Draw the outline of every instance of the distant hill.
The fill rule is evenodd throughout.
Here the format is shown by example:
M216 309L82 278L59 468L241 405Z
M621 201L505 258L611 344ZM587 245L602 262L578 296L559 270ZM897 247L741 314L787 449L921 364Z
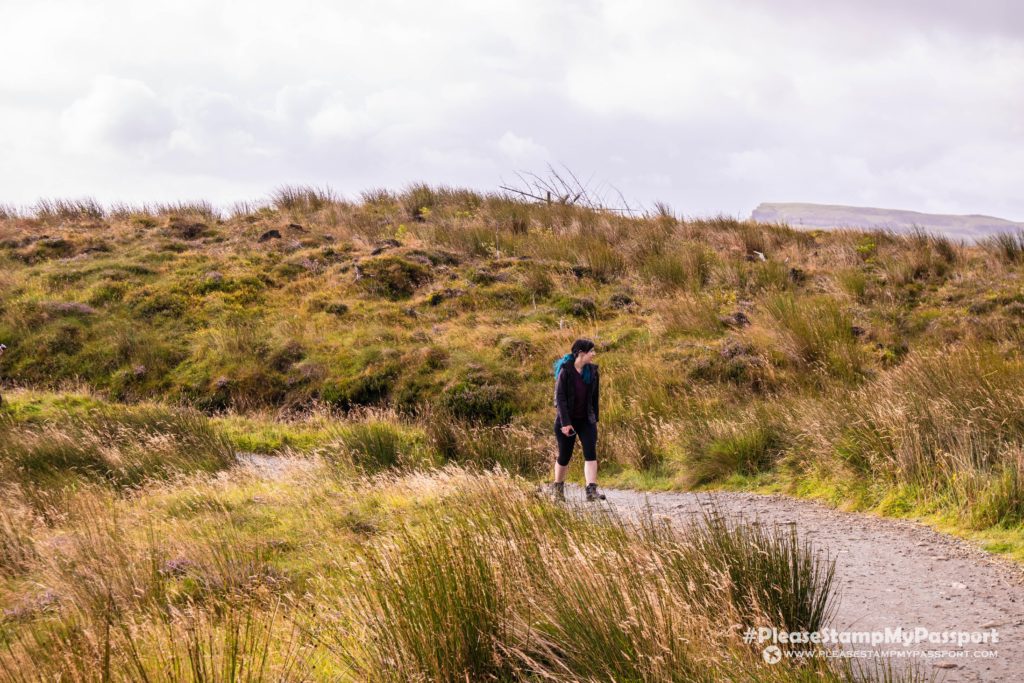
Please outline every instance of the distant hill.
M914 211L804 203L762 203L752 212L751 220L768 223L785 223L795 228L828 228L847 227L867 229L886 228L902 233L909 232L917 226L931 232L939 233L958 239L973 240L997 233L1024 230L1024 224L984 215L948 215L921 213Z

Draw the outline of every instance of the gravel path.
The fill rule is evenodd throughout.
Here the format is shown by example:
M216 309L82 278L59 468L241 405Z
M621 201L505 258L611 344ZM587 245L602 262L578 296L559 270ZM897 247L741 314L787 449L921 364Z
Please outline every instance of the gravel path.
M721 513L767 524L796 525L798 533L835 559L839 599L837 613L832 625L837 631L882 631L902 626L905 631L922 627L931 631L997 631L999 641L994 645L918 644L909 646L879 645L877 650L902 650L961 651L970 656L976 649L997 652L993 657L954 656L916 659L934 667L943 683L986 681L1024 681L1024 568L988 554L966 542L935 531L915 522L834 510L817 503L783 496L728 492L698 493L652 493L605 489L609 504L628 515L648 503L656 513L666 514L683 522L700 518L701 507L717 508ZM581 488L566 494L581 499ZM910 659L888 657L894 664Z
M956 651L968 656L886 658L895 665L910 661L925 662L925 668L934 667L942 683L989 681L1024 681L1024 567L986 553L968 543L913 522L834 510L818 503L783 496L732 492L694 493L651 493L606 489L607 503L625 515L634 514L645 505L684 524L701 517L701 508L715 508L723 514L765 524L796 525L799 534L835 560L839 598L836 615L831 625L838 632L882 631L902 627L904 631L924 628L933 633L946 631L997 632L999 641L995 645L915 644L908 646L889 644L876 646L878 650ZM244 453L239 460L269 479L281 476L283 459ZM571 485L566 489L568 499L582 502L582 489ZM990 657L969 657L976 649L996 653ZM858 645L853 648L863 651L871 647Z

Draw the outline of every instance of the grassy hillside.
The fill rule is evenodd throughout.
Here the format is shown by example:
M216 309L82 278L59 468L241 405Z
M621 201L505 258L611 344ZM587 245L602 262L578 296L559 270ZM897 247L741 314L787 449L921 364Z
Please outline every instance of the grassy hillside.
M1024 506L1024 398L1018 326L1024 315L1024 243L1014 235L967 247L926 235L847 232L812 233L730 220L679 221L670 211L635 219L561 205L530 205L464 191L416 186L398 195L379 191L351 204L309 188L284 188L268 206L241 206L227 219L203 204L106 210L90 202L45 202L29 217L9 210L0 217L0 340L11 348L0 361L5 390L0 422L0 681L73 680L681 680L924 680L923 673L853 669L847 661L806 658L769 666L740 636L747 625L809 630L830 622L835 566L790 534L714 520L680 531L649 517L638 527L532 496L528 480L547 477L553 452L552 363L580 335L596 340L603 381L599 447L603 480L652 488L717 485L771 487L900 514L936 514L988 539L992 550L1019 554ZM234 466L239 450L291 455L270 475Z
M544 472L550 455L552 362L579 335L596 339L603 375L600 455L622 481L686 487L774 470L801 482L827 480L863 504L929 505L964 513L975 528L1020 524L1024 508L1018 477L1022 444L1020 322L1024 317L1021 237L1009 234L969 247L922 233L902 237L882 232L806 232L724 219L680 221L667 210L638 219L560 205L531 205L461 190L415 186L400 194L378 191L349 203L312 188L284 188L265 206L241 206L227 219L202 204L104 210L90 202L43 202L32 217L9 214L0 223L0 338L11 348L0 364L6 383L44 391L81 386L111 402L161 401L219 414L242 448L313 447L331 441L301 416L373 407L393 411L433 457L467 455L495 462L512 450L515 470Z

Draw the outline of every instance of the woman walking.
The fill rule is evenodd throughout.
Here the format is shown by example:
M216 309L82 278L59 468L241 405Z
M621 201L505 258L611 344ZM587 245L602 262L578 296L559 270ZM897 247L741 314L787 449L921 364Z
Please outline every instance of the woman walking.
M554 496L564 502L564 483L577 435L583 448L586 501L604 500L606 496L597 490L597 460L596 455L597 425L599 413L599 377L598 366L592 362L596 355L595 345L590 339L577 339L573 344L570 352L554 363L555 379L554 404L557 410L554 429L558 447L558 455L554 468Z

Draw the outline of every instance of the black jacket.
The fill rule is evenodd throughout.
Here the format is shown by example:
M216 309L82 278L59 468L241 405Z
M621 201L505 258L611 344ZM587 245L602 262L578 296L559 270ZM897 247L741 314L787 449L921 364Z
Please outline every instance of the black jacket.
M555 384L554 401L560 424L564 426L571 423L570 417L575 399L575 384L572 380L571 374L576 369L563 366L559 373ZM590 386L588 407L587 411L589 423L595 424L599 421L599 386L600 378L597 364L588 364L593 374L593 380Z

